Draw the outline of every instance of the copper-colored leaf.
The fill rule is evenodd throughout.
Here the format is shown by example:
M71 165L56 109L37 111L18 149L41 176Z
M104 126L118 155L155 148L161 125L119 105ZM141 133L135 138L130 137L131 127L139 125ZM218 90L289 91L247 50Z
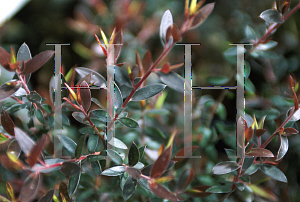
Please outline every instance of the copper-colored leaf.
M21 86L21 82L16 80L12 80L10 81L9 81L5 83L0 86L0 100L6 99L7 98L15 93Z
M152 178L156 178L160 176L166 169L169 163L172 151L172 147L170 147L164 151L158 158L154 163L151 169L150 173L150 177Z
M122 45L122 41L123 35L122 30L121 30L117 32L113 40L113 44L117 44L118 45L114 45L114 59L116 62L120 54L122 46L121 43Z
M190 146L185 148L184 148L177 152L177 153L172 159L172 161L176 161L178 162L183 160L187 158L183 158L184 154L184 151L187 151L192 150L193 153L198 147L199 146Z
M159 184L152 182L153 183L149 182L148 183L149 187L152 192L156 195L162 198L167 199L171 201L177 201L177 199L175 195L163 186Z
M28 157L27 160L28 163L31 167L34 166L39 156L40 156L43 149L46 143L47 135L43 135L40 139L31 149Z
M210 3L206 5L196 12L192 23L190 28L195 28L201 25L207 18L211 13L213 11L215 4L216 3Z
M172 29L172 33L171 33L173 38L173 42L177 42L181 40L181 34L179 29L177 25L175 24L173 24Z
M14 133L14 127L15 127L14 123L7 112L2 108L1 113L1 122L2 126L6 132L12 136L16 135Z
M212 194L212 193L207 192L205 191L211 187L212 186L208 186L204 185L206 186L200 186L194 187L190 189L189 189L186 191L184 193L191 197L206 197Z
M259 137L265 133L266 131L266 129L256 129L255 132L256 136Z
M41 178L40 174L33 173L27 177L21 189L19 198L20 202L26 202L30 201L35 198L38 193L40 186L41 182Z
M246 156L250 156L263 157L274 157L273 153L269 150L262 148L252 148L250 152L246 153Z
M126 167L125 169L125 173L126 172L135 179L138 180L141 178L141 173L142 175L141 171L135 168L131 167Z
M136 58L136 64L137 64L139 68L139 72L138 76L140 77L144 75L144 71L142 61L140 56L138 52L136 51L135 50Z
M87 82L85 81L83 81L80 86L81 88L80 87L80 92L82 103L82 105L85 111L87 112L89 109L91 105L91 93Z
M152 59L151 52L148 50L147 50L143 57L142 61L143 67L145 72L147 72L147 70L151 67L152 63Z
M0 47L0 62L1 66L5 68L7 71L13 71L11 70L10 69L10 64L9 66L10 60L10 55L7 51Z
M35 56L31 59L26 62L25 61L25 65L21 73L21 75L26 75L31 73L37 70L43 65L53 56L54 52L55 51L49 50L42 52Z
M278 165L278 163L282 160L276 161L277 157L276 156L271 158L266 158L263 162L264 164L277 165Z
M166 62L161 69L162 72L166 74L169 73L170 69L170 63L168 62Z
M245 145L249 145L248 144L252 138L254 133L254 131L252 127L250 127L246 129L245 134Z
M289 136L294 134L298 134L300 132L296 130L296 129L288 127L289 128L285 128L284 130L284 134L281 135L285 136Z
M158 155L161 155L165 150L165 146L163 142L158 151Z
M188 169L183 172L180 177L178 181L177 186L176 193L180 193L185 191L187 187L191 182L194 176L194 172L193 168L189 169Z
M15 172L21 170L22 170L22 165L17 162L15 162L9 159L10 158L6 155L2 154L0 156L0 162L3 167L10 171L14 171Z
M51 202L54 194L54 189L49 190L42 198L40 198L38 202Z
M72 202L72 201L69 196L68 192L68 188L66 184L66 182L65 184L62 180L59 186L59 194L60 192L59 198L61 202L62 200L61 196L63 196L65 198L66 202Z

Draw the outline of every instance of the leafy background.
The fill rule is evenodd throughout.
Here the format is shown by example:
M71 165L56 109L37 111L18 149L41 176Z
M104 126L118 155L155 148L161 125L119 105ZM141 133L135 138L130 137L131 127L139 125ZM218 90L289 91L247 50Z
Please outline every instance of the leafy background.
M131 66L135 64L135 49L142 55L149 49L154 59L161 53L162 49L158 33L161 16L166 9L170 9L173 15L175 24L182 25L184 1L161 1L157 0L133 1L129 13L125 14L126 5L132 1L124 0L106 1L88 0L84 1L66 0L62 1L56 0L42 1L32 0L23 9L0 29L0 45L8 50L11 45L17 50L23 42L27 43L33 55L44 50L53 48L44 43L70 43L70 46L63 47L63 64L65 73L74 65L91 68L106 76L103 56L99 55L99 49L93 34L99 34L99 26L106 33L111 33L115 26L123 29L123 50L118 61L125 62ZM264 21L258 17L262 11L270 8L274 2L270 0L261 1L231 0L216 1L215 8L211 16L198 28L185 34L183 38L183 43L201 43L201 46L193 46L192 52L193 74L193 86L206 86L229 80L228 84L234 85L234 81L236 68L224 54L230 43L238 43L245 38L246 25L251 26L256 32L258 36L262 36L266 27ZM251 58L248 60L251 67L250 79L253 85L249 85L246 94L246 111L251 117L254 112L259 120L264 114L268 117L265 124L270 131L275 131L275 123L279 124L285 119L287 109L292 105L285 92L289 92L287 75L292 74L296 79L299 74L300 55L299 40L300 13L298 11L280 27L271 39L279 43L272 51L277 54L277 58L268 60ZM201 160L191 159L188 164L193 165L195 172L195 178L191 184L196 186L200 184L213 185L220 183L220 178L211 174L213 166L219 162L228 160L224 148L235 148L235 91L230 91L222 98L222 90L194 90L193 115L195 119L193 123L193 144L200 146ZM146 143L149 148L158 149L162 142L167 143L168 137L175 127L179 128L183 126L183 120L181 116L183 108L183 95L168 88L163 92L167 94L164 106L170 113L157 119L153 116L146 117L149 130L158 125L161 131L157 132L151 137L155 133L139 130L119 130L122 135L118 137L128 145L133 141L139 142L140 134L145 134L141 143ZM290 146L288 153L278 166L287 176L288 184L271 180L260 172L255 173L252 177L252 183L262 185L272 191L275 195L269 195L280 201L296 201L299 197L299 153L298 144L300 143L299 134L289 137ZM53 74L53 63L49 62L33 75L29 86L50 101L48 86L50 79ZM14 187L18 186L18 178L24 178L23 174L15 175L9 172L0 166L1 172L0 179L1 183L0 194L5 194L5 181L14 179ZM167 59L173 65L184 61L183 47L177 46L172 51ZM74 119L70 118L71 125L67 130L74 131L70 137L77 141L80 135L77 130ZM105 104L105 93L97 90L92 90L92 94ZM211 107L217 99L223 104L216 110L216 116L212 115ZM93 192L89 190L79 189L79 196L89 198ZM140 118L140 110L131 105L130 112L133 117ZM278 139L268 146L273 153L277 153L279 143ZM175 150L180 148L182 141L182 134L175 139ZM193 201L210 201L217 200L213 194L211 198L195 199ZM114 181L107 181L105 190L114 187ZM199 99L211 99L205 106L201 106ZM3 72L0 78L1 84L7 80ZM179 68L177 72L183 75L185 69ZM150 77L150 82L155 82L157 77ZM52 187L53 183L49 178L48 187ZM292 1L291 7L296 5L299 1ZM181 169L174 172L178 178ZM294 126L299 130L297 121ZM90 176L83 183L88 183ZM136 196L132 201L140 199ZM142 188L138 191L144 194ZM224 77L211 77L215 75ZM266 200L260 198L256 200Z

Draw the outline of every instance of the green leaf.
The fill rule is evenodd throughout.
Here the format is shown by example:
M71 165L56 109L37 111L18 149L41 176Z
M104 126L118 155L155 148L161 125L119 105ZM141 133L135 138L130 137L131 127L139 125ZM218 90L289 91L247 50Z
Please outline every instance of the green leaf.
M95 71L84 67L78 67L75 69L76 71L82 78L86 76L91 73L92 73L91 82L92 84L93 82L95 86L100 86L98 87L105 88L106 86L106 81L104 77Z
M81 167L76 163L72 162L63 162L61 166L61 171L64 175L68 176L77 174L81 171Z
M21 82L16 80L11 80L7 82L0 86L0 101L7 98L8 97L14 94L21 86Z
M109 66L111 65L107 66L107 70L110 74L115 76L115 80L121 85L123 85L132 86L132 84L130 78L129 80L128 73L121 68L117 66Z
M289 147L288 138L284 136L280 135L281 144L279 149L278 152L276 161L278 161L282 159L285 155L287 152Z
M114 162L119 165L122 165L123 164L123 160L119 154L115 151L110 149L108 149L107 152L107 156Z
M147 147L145 146L143 146L139 148L139 159L140 161L143 157L145 148Z
M259 17L266 21L268 23L282 23L285 21L283 21L281 16L279 12L276 10L272 9L268 9L268 10L263 11L260 15Z
M220 185L216 186L213 186L207 189L206 192L213 193L228 193L232 191L230 186Z
M74 154L76 149L77 144L71 139L65 135L59 134L61 135L57 135L57 136L61 142L64 147L71 153Z
M91 100L93 102L97 105L102 109L105 110L105 109L97 99L92 97Z
M276 167L274 166L261 164L259 167L259 169L267 175L276 180L281 181L287 183L287 179L284 173Z
M87 157L88 162L89 161L93 161L104 160L105 158L105 156L99 155L90 155L88 156Z
M4 142L9 139L8 136L7 136L2 133L0 133L0 144Z
M133 177L129 176L126 181L123 188L123 197L126 202L134 193L137 185L137 180L132 178Z
M161 84L150 84L136 91L134 95L133 95L131 100L134 101L138 101L147 99L152 97L156 95L162 91L163 91L166 86L167 85Z
M220 175L229 173L234 171L238 169L239 167L240 169L240 165L239 165L234 161L228 161L224 162L221 162L214 166L212 172L213 174Z
M90 125L90 123L86 120L84 119L86 118L84 114L81 112L73 112L72 115L76 121L81 122L79 123Z
M32 92L29 93L31 94L26 95L26 97L29 101L34 103L41 104L42 98L38 93L32 91Z
M252 29L253 28L248 25L246 25L245 32L246 37L247 39L251 39L256 40L257 37L255 31Z
M114 102L114 108L119 108L121 107L123 103L122 96L121 92L119 88L116 84L115 82L111 81L111 97Z
M138 128L139 126L137 122L130 118L124 117L123 118L119 118L118 121L123 124L123 125L128 127L131 128Z
M166 46L166 43L170 40L166 38L168 28L173 25L173 21L172 12L171 14L170 10L166 10L163 15L161 21L160 25L160 29L159 34L160 32L160 38L163 46Z
M255 158L256 157L251 157L253 158L249 157L251 158L247 157L244 159L243 168L242 166L242 171L247 170L252 164L253 166L253 162Z
M75 151L75 156L77 160L81 155L83 146L84 145L85 135L81 135L77 143L77 145Z
M80 129L79 128L79 132L82 134L95 134L95 132L93 128L89 127L84 127Z
M270 51L255 51L258 55L264 58L275 59L279 58L278 57L274 52Z
M129 96L131 92L133 89L134 88L127 85L122 85L121 84L120 89L122 96L123 100L124 99Z
M142 178L138 180L138 183L147 190L151 191L150 190L148 184L148 180L147 180L143 178Z
M112 145L117 148L122 149L123 149L127 150L128 149L126 145L120 140L114 137L115 138L113 138L107 143L111 145ZM113 139L113 143L112 140Z
M175 90L180 92L184 92L184 85L185 81L181 76L176 73L172 71L166 74L160 71L155 73L157 74L157 75L161 81L169 87Z
M149 135L149 137L152 137L153 139L164 138L164 139L168 137L158 128L156 127L147 127L146 126L145 133Z
M14 129L15 137L21 149L24 153L28 155L30 152L32 148L35 144L33 140L24 132L20 129L16 127Z
M165 109L149 109L151 110L147 110L145 113L148 115L167 115L171 112L169 110Z
M100 161L91 161L90 164L91 162L91 166L93 170L95 173L96 174L99 176L101 175L102 171L101 166L99 162Z
M39 109L38 108L35 112L35 115L38 121L42 124L46 123L45 122L43 114L41 110Z
M42 66L53 56L54 52L55 51L50 50L46 50L48 51L44 51L35 56L31 59L26 62L25 61L25 65L21 70L21 75L26 75L32 73L37 70Z
M206 80L209 84L221 86L219 85L225 85L229 80L230 79L226 76L222 75L213 75L215 76L210 76L206 78Z
M97 146L98 145L99 137L96 133L95 135L90 135L88 141L87 146L89 153L94 153Z
M26 43L24 42L20 47L17 53L17 61L23 62L23 59L25 62L32 58L30 50Z
M111 176L117 176L122 175L125 171L125 167L123 166L115 166L113 167L112 167L103 171L102 174L102 175Z
M252 164L246 171L245 174L247 175L251 175L255 173L258 169L258 166L256 164Z
M105 110L97 109L99 110L94 110L92 111L93 115L101 121L104 122L110 122L111 120L111 119L108 114Z
M139 150L134 142L132 142L132 144L129 150L128 156L128 160L129 166L133 166L137 164L139 160Z
M76 191L79 184L81 176L81 172L77 173L79 174L74 174L70 176L69 181L69 185L68 189L69 195L71 198Z
M262 51L271 49L275 47L275 45L276 47L278 43L275 41L269 41L266 43L261 43L257 46L256 47L255 49L258 50L262 50Z

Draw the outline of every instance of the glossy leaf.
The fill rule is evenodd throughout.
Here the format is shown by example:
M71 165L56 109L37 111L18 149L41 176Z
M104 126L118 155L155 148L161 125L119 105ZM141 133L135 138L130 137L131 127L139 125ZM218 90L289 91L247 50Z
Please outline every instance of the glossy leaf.
M205 191L211 187L212 186L208 186L204 185L205 186L200 186L194 187L185 191L184 193L191 197L197 198L198 197L206 197L212 194L212 193L207 192Z
M107 156L114 162L119 165L122 165L123 164L123 160L119 154L115 151L110 149L108 149L107 152Z
M80 87L80 92L82 103L83 108L85 111L86 112L88 111L91 105L91 94L88 83L85 81L83 81L80 85L81 89Z
M35 144L33 140L24 132L20 129L16 127L14 129L15 137L21 149L24 153L28 155Z
M111 120L109 116L105 110L97 109L98 110L94 110L92 111L94 116L98 119L103 122L110 122Z
M214 8L215 4L216 3L210 3L204 6L195 13L195 16L192 23L190 28L194 29L195 28L201 25L207 18L212 12Z
M256 136L259 137L263 135L266 131L265 129L256 129L255 132Z
M42 124L46 123L45 122L43 114L41 110L40 109L36 109L35 114L36 117L38 121Z
M87 146L89 153L94 153L97 146L98 145L99 137L98 135L90 135L88 141Z
M68 136L64 135L60 134L62 135L59 135L57 136L61 142L64 147L70 152L73 154L75 153L76 148L77 144L70 138Z
M263 11L260 15L259 17L266 21L268 23L282 23L285 21L283 21L281 16L279 12L276 10L272 9L268 9L268 10Z
M56 190L52 189L48 191L45 195L40 198L38 202L51 202L53 198L54 192Z
M69 186L68 188L69 196L72 197L72 195L76 192L77 188L79 185L80 180L81 176L81 172L79 172L79 173L71 175L69 179Z
M123 118L119 118L118 121L123 124L123 125L128 127L131 128L137 128L139 127L138 123L134 120L130 118L124 117Z
M238 169L239 167L240 169L240 165L238 164L234 161L227 161L225 162L221 162L214 166L214 167L212 171L213 174L220 175L229 173L234 171Z
M0 101L7 98L8 97L14 94L21 86L21 82L20 82L16 80L12 80L10 81L9 81L0 86Z
M134 95L133 95L131 100L134 101L139 101L147 99L152 97L156 95L165 89L166 85L160 84L150 84L136 91Z
M152 178L156 178L162 175L165 171L169 163L172 151L172 147L169 147L162 153L154 163L151 169L150 173L150 177Z
M109 168L103 171L102 174L102 175L111 176L117 176L122 175L125 171L125 167L123 166L115 166L110 168Z
M287 179L284 173L276 167L275 166L267 165L263 165L261 164L259 168L260 170L270 177L276 180L281 181L287 183Z
M253 28L248 25L246 25L245 32L246 37L247 39L251 39L256 40L257 37L255 31L252 29Z
M88 156L87 157L88 162L89 161L93 161L104 160L105 158L105 156L99 155L90 155Z
M113 138L107 143L113 146L118 148L127 150L128 149L126 145L120 140L114 137L115 138ZM113 139L113 143L112 141Z
M252 127L248 127L245 131L245 145L249 145L248 144L252 138L254 134L254 131Z
M130 175L125 182L123 190L123 197L126 202L134 193L137 185L137 180L133 178Z
M41 154L43 149L44 149L46 143L47 137L47 135L43 135L40 139L31 149L27 159L28 164L32 167L37 161L37 159L43 154Z
M17 61L23 62L22 61L24 60L25 62L32 58L30 50L27 44L25 43L23 43L20 47L17 53Z
M278 43L275 41L269 41L266 43L262 43L257 46L256 47L257 50L268 50L274 48L276 46L277 46Z
M182 174L181 174L177 184L176 192L180 193L181 192L185 191L188 186L191 182L194 176L194 172L193 168L185 170Z
M81 167L76 163L70 162L63 162L61 166L61 171L64 175L68 176L77 174L81 171Z
M251 152L246 153L246 156L250 156L265 157L274 157L273 153L269 150L261 148L253 148L249 151Z
M31 59L26 62L25 61L25 66L22 68L21 75L26 75L32 73L37 70L42 66L53 56L54 52L55 51L49 50L42 52L35 56Z
M133 141L129 150L128 156L128 160L129 166L133 166L137 164L139 160L139 150L134 142Z
M294 134L298 134L300 132L293 128L285 128L284 131L285 132L281 135L285 136L289 136Z
M165 46L168 40L167 37L167 31L169 27L173 25L173 21L172 12L171 14L170 10L166 10L163 15L161 20L160 27L160 38L163 46Z
M26 202L30 201L35 198L38 193L40 186L41 182L41 178L40 174L32 173L32 174L28 176L25 180L20 192L19 199L20 202Z
M106 86L106 81L104 77L95 71L84 67L78 67L74 69L76 70L76 72L82 77L84 77L90 74L92 74L91 79L91 83L94 83L95 86L100 86L98 87L105 88Z
M172 71L171 71L167 74L166 74L162 72L156 72L157 75L161 81L169 87L175 90L180 92L184 92L184 85L185 81L184 80L181 76L176 73Z
M41 104L42 100L42 98L38 93L34 92L30 92L30 94L26 95L26 97L29 101L34 103Z
M96 175L100 176L102 172L101 166L99 161L91 161L90 164L91 162L91 166Z
M81 135L77 143L77 145L75 151L75 158L78 159L79 159L79 158L81 155L83 146L85 141L84 142L85 138L85 135Z
M0 65L6 69L8 71L13 71L11 70L10 69L10 64L9 66L10 60L10 55L7 51L0 47Z
M167 199L171 201L177 201L177 199L175 195L163 186L159 184L153 182L153 183L148 182L149 189L156 195L162 198Z
M279 149L278 152L276 161L278 161L282 159L285 155L287 152L289 147L288 138L284 136L280 135L281 144Z
M1 113L1 124L3 128L6 132L12 136L15 136L14 131L15 124L14 123L7 112L7 110L6 112L2 106Z
M126 167L125 170L126 174L127 173L135 179L137 180L141 179L141 171L133 167Z
M216 185L218 186L213 186L207 189L206 192L215 193L228 193L232 191L231 188L231 186L221 185Z
M148 71L150 68L152 64L152 56L150 51L148 50L147 50L144 55L142 59L142 64L144 72Z

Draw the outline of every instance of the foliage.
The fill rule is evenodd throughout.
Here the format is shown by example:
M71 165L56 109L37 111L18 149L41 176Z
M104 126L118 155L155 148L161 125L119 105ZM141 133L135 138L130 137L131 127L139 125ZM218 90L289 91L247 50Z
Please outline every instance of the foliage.
M215 3L209 3L204 5L205 1L186 0L182 22L180 28L174 22L172 13L168 8L162 15L159 28L159 37L164 50L158 55L152 55L150 50L146 50L142 58L136 50L134 64L123 59L122 54L127 51L128 34L119 26L114 28L109 39L100 27L101 39L93 33L99 46L107 73L114 76L114 81L89 68L74 66L65 74L61 74L62 110L62 130L55 130L55 87L54 77L50 80L49 95L42 95L36 91L30 89L31 74L37 71L51 59L55 52L50 50L44 51L32 57L29 48L25 42L19 48L16 55L12 47L9 53L6 49L0 47L0 63L3 71L11 72L13 76L0 85L1 117L0 140L2 150L0 160L2 166L9 175L22 176L20 188L8 181L4 192L0 197L2 201L85 201L89 200L108 201L162 201L163 199L171 201L229 201L233 200L251 201L263 198L278 202L278 196L270 190L265 181L274 180L288 184L288 178L278 165L287 155L289 147L289 139L298 134L296 122L300 119L298 95L299 85L294 76L289 75L285 89L291 98L274 97L273 106L263 110L251 102L260 95L252 81L251 73L253 66L260 64L270 66L271 61L279 56L270 50L281 42L272 41L271 37L281 24L285 23L300 7L300 3L291 9L289 0L280 0L277 8L276 4L270 9L261 12L260 16L266 23L266 32L261 35L248 25L245 28L245 38L241 42L254 44L245 48L245 96L249 100L245 117L239 117L236 128L244 133L243 144L237 143L243 154L236 153L234 130L235 121L227 121L226 106L222 103L226 96L230 97L231 91L224 89L217 99L207 95L201 95L194 107L193 116L193 144L198 145L185 147L184 138L183 120L175 118L182 116L181 105L167 100L167 94L182 96L185 91L185 81L178 70L184 63L172 64L168 56L178 42L185 42L185 35L195 32L197 27L201 26L214 10ZM225 86L235 83L235 79L222 75L212 75L206 78L207 83ZM227 160L219 162L215 146L222 136L226 144ZM142 6L141 2L124 3L129 7L124 20L128 20L139 15L138 11ZM224 52L225 60L236 66L237 48L230 48ZM203 154L200 164L183 157L186 152L195 155ZM95 96L94 89L103 89L107 95L107 103L103 104L103 99ZM63 148L63 155L57 158L54 143L57 137ZM277 136L278 147L275 155L274 147L266 148L272 140L275 145ZM275 81L281 77L279 70L275 70ZM18 110L26 114L25 120L19 117ZM255 175L261 171L262 180L258 181ZM116 135L113 139L108 135L112 132ZM115 43L114 52L110 49ZM87 56L80 50L81 56ZM118 19L120 24L126 22ZM153 63L151 58L157 58ZM74 135L74 129L79 132ZM284 121L280 119L285 116Z

